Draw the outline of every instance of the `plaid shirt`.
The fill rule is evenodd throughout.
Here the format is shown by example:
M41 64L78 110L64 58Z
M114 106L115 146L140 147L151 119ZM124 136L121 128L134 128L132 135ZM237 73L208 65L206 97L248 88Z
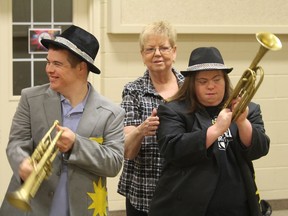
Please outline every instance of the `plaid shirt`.
M131 160L125 160L123 169L118 186L118 192L130 200L131 204L138 210L148 212L151 199L155 189L156 184L161 174L163 160L160 156L156 136L147 136L143 139L140 151L135 159ZM134 81L125 85L122 95L122 101L121 106L125 109L126 113L124 122L124 126L138 126L151 115L153 108L157 108L159 104L164 102L164 100L156 91L151 81L148 70L146 71L143 77L140 77ZM184 81L184 77L173 69L173 72L177 78L178 86L182 85Z

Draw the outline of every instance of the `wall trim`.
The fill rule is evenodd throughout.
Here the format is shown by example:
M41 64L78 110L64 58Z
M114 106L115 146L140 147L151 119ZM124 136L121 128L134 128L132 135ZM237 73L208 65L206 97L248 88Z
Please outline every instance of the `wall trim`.
M180 0L176 1L172 0L166 0L165 4L160 0L147 0L143 1L127 0L118 0L116 1L108 0L108 33L121 34L129 34L139 33L146 24L160 18L171 22L176 27L178 34L189 34L193 33L202 34L249 34L261 31L267 31L279 34L288 34L288 26L285 20L285 14L288 9L288 4L286 0L277 0L277 4L268 0L256 0L252 1L248 0L237 1L225 0L221 0L221 4L217 1L212 0L202 1L190 0L192 1ZM182 4L180 12L173 9ZM209 13L202 12L209 9ZM228 5L223 9L222 5ZM221 15L218 11L222 11Z

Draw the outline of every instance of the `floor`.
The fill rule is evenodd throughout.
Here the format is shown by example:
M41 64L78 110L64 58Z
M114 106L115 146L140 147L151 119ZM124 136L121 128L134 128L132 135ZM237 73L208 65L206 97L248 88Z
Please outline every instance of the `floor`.
M270 216L288 216L288 199L281 199L277 200L267 200L271 206L272 208L272 215ZM125 210L120 211L110 212L109 211L109 216L126 216L126 214Z
M288 210L276 210L278 211L274 211L272 212L272 216L288 216Z
M271 216L288 216L288 210L276 210L274 211L273 211ZM110 212L109 216L126 216L125 211L121 211L119 212Z

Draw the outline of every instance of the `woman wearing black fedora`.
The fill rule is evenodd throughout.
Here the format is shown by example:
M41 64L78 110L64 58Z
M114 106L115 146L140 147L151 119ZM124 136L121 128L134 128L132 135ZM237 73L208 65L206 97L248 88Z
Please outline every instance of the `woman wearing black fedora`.
M42 44L48 49L46 71L49 80L48 84L37 86L23 90L19 104L13 119L7 150L7 156L13 171L13 176L9 185L7 195L2 204L0 214L4 216L12 215L57 216L108 215L106 177L115 177L121 169L123 158L124 136L123 128L124 110L119 106L99 94L87 80L89 71L99 75L100 71L94 64L99 47L98 40L90 33L79 27L72 25L54 40L42 39ZM42 169L38 165L38 156L30 158L37 146L53 124L54 120L58 120L60 124L56 129L63 131L55 146L60 150L52 162L52 173L48 178L39 183ZM8 203L7 198L16 191L21 193L17 200L21 200ZM37 183L41 184L34 198L29 197ZM27 198L31 211L26 212L21 210L29 210L29 208L17 209L12 204L17 207L26 206L19 203L27 203ZM41 153L40 158L48 158L45 163L50 164L50 154ZM52 131L49 136L54 137ZM38 176L31 180L31 176ZM44 141L49 143L53 147L52 142ZM25 182L29 182L27 187ZM45 166L43 170L47 170Z
M226 66L218 49L214 47L201 47L192 51L187 70L181 72L185 77L184 83L177 94L173 96L169 102L159 106L158 111L160 122L158 130L158 136L160 152L165 160L164 170L157 185L150 209L150 216L157 216L161 215L172 216L258 216L262 215L259 203L259 196L254 179L254 171L252 161L260 158L269 152L270 138L266 135L259 105L251 102L238 119L232 122L232 113L240 99L235 99L231 108L223 108L224 104L229 97L232 91L228 75L233 69Z

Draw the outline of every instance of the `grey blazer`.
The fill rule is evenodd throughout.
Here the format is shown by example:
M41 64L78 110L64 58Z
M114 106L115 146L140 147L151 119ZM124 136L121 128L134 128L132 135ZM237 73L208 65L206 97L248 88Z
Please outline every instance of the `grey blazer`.
M68 161L68 187L70 211L71 216L103 214L107 214L108 204L106 181L106 177L113 177L117 175L121 168L123 159L124 137L123 126L124 110L96 92L92 87L86 103L84 111L76 132L76 140ZM49 88L49 84L25 89L22 92L20 101L12 122L8 145L6 151L9 162L14 174L11 179L7 192L15 191L21 186L21 182L18 172L19 165L23 159L31 155L38 144L56 119L62 123L61 116L61 106L60 95ZM58 154L53 163L53 168L51 176L46 180L44 180L35 196L31 201L32 211L28 215L11 206L8 202L6 196L1 206L0 215L5 216L27 215L44 216L49 215L53 195L59 179L61 162L60 154Z

